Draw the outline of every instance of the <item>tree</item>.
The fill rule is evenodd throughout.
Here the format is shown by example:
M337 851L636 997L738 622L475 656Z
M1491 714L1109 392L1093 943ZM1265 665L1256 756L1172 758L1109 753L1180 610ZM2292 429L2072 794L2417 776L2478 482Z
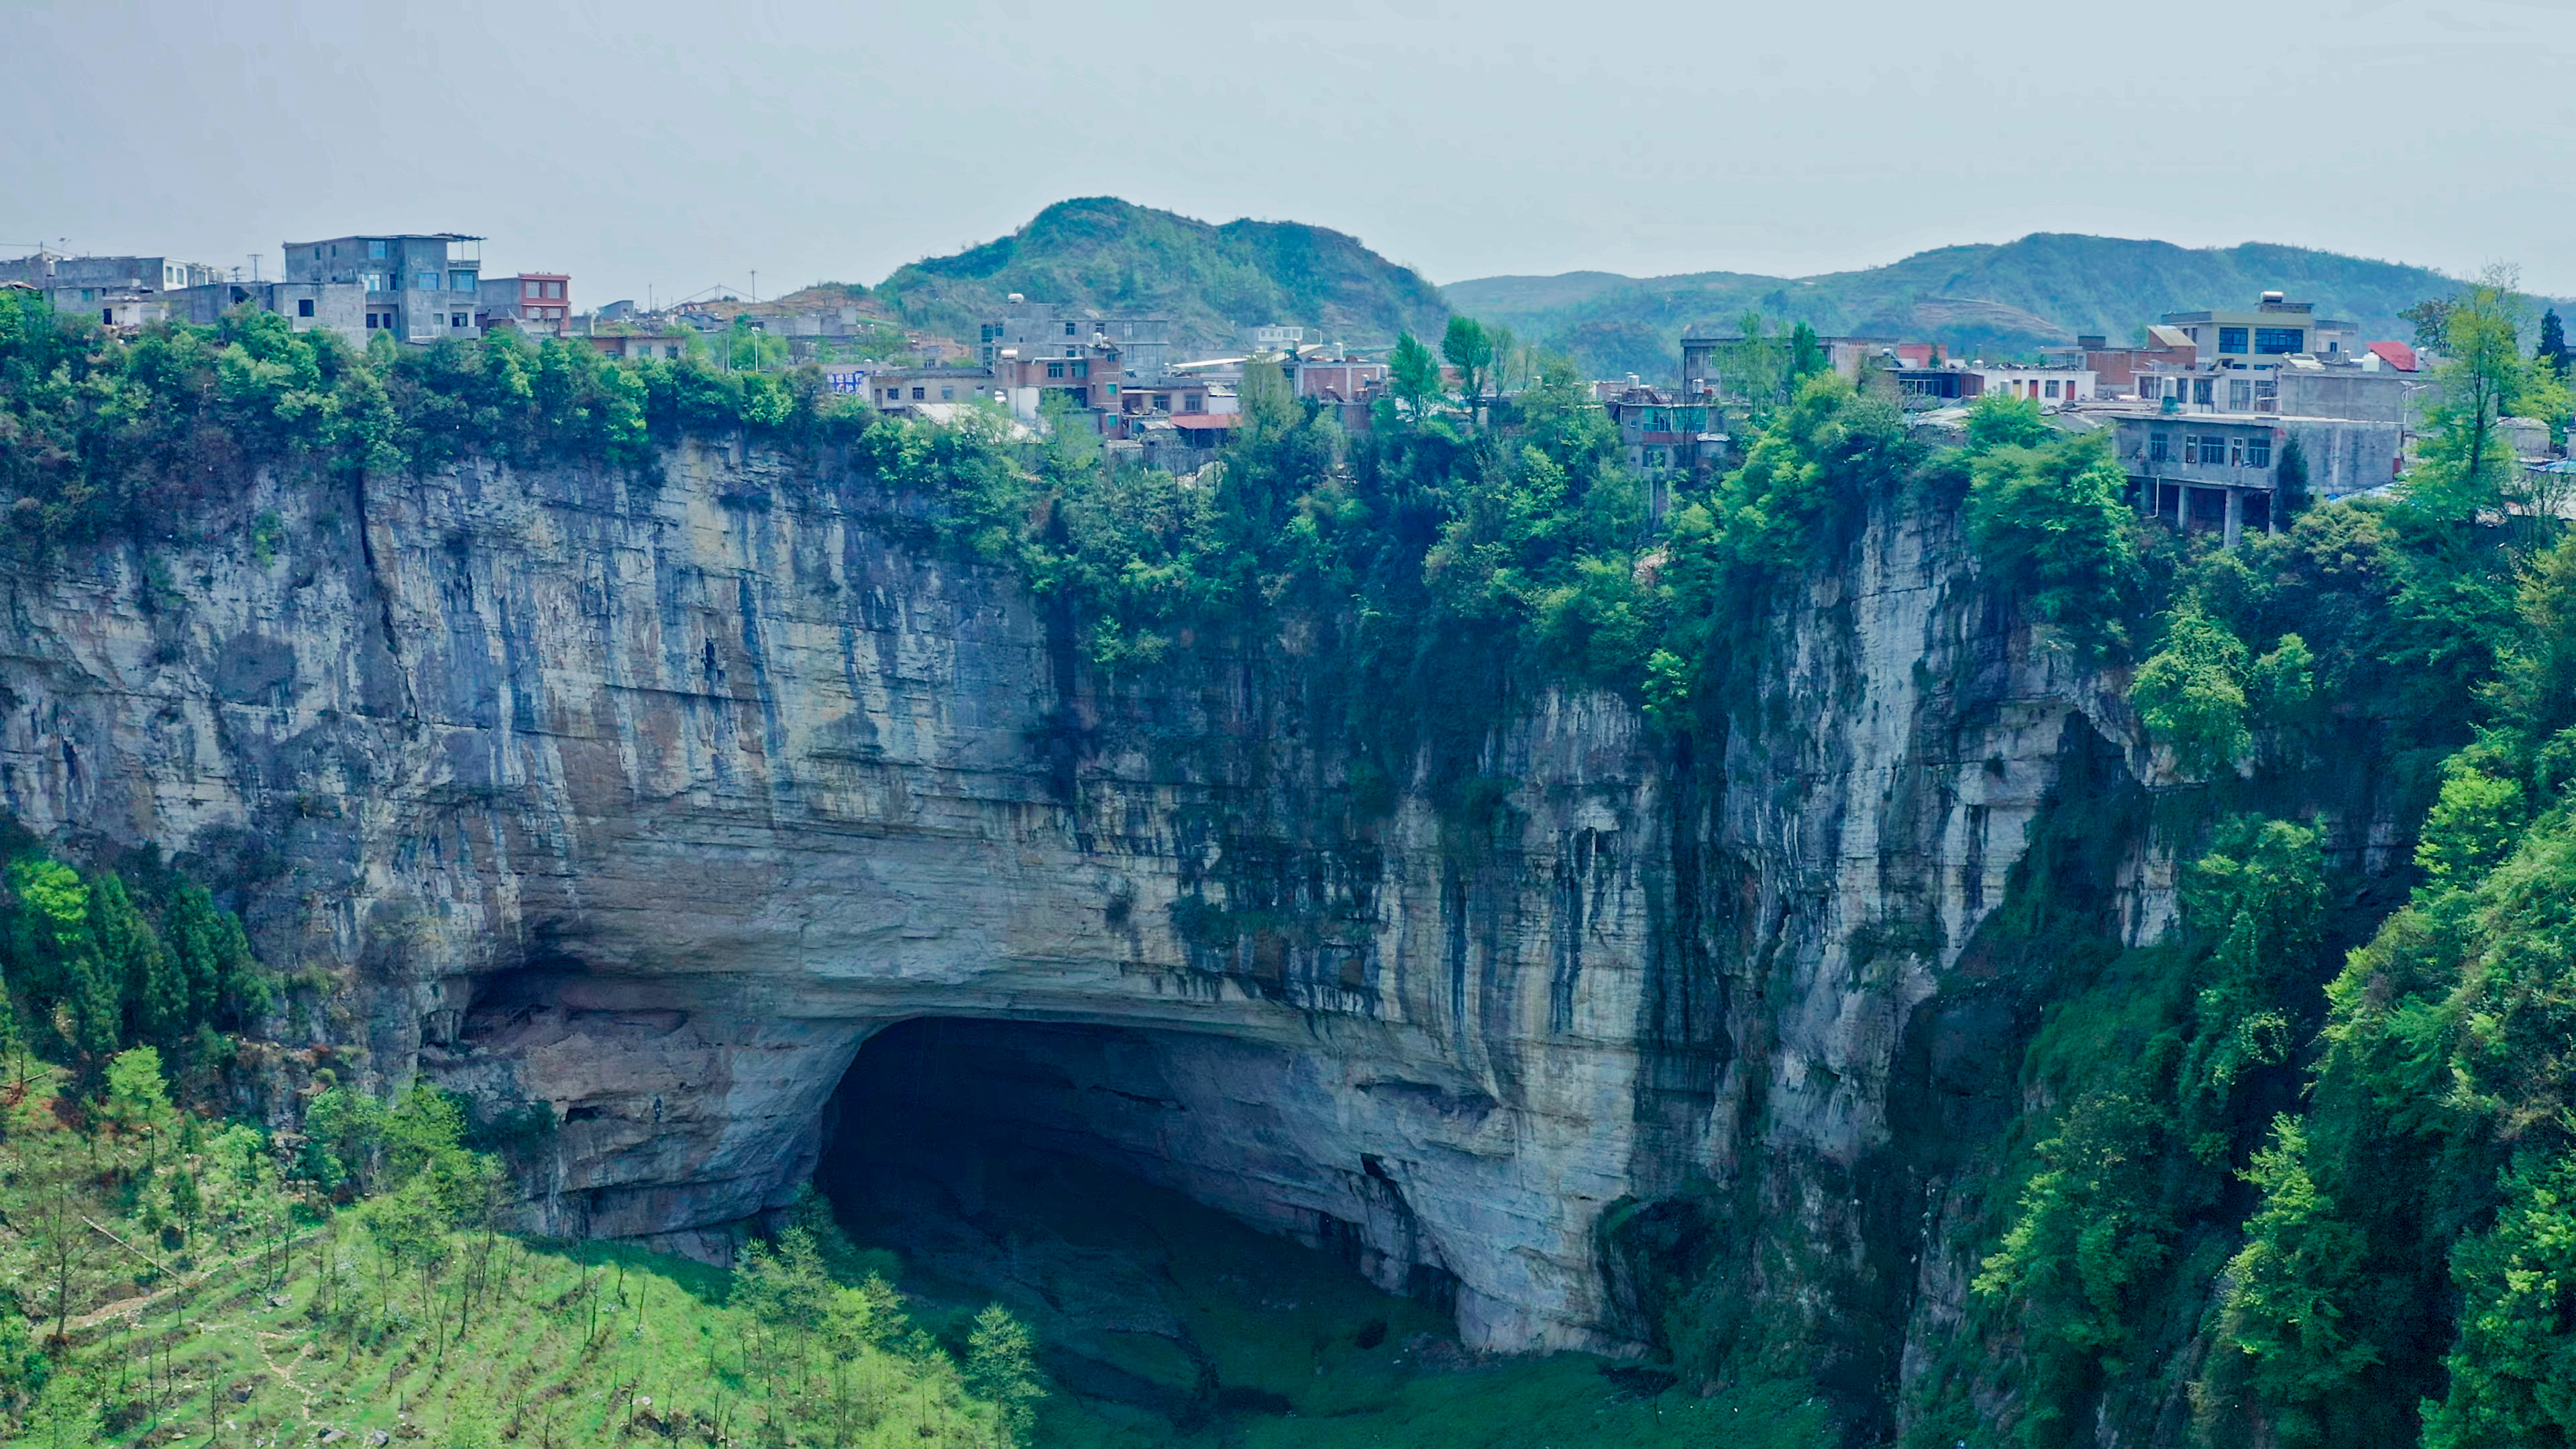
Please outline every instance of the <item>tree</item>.
M106 1116L119 1132L141 1135L144 1140L147 1172L157 1163L158 1137L174 1113L166 1090L160 1054L150 1046L139 1046L120 1053L109 1061L106 1076Z
M192 1023L191 995L183 966L175 962L117 874L101 870L91 882L90 919L102 972L116 984L123 1006L123 1039L176 1047L185 1041Z
M2576 1279L2576 1155L2533 1156L2516 1167L2508 1182L2508 1201L2490 1232L2465 1240L2454 1255L2453 1276L2463 1296L2459 1347L2448 1357L2449 1393L2426 1417L2423 1442L2427 1449L2466 1449L2486 1445L2565 1446L2576 1442Z
M2439 400L2427 411L2428 434L2407 484L2410 499L2436 517L2463 522L2499 504L2511 482L2513 460L2498 434L2498 421L2509 403L2528 385L2534 365L2522 356L2518 340L2520 320L2529 304L2518 292L2518 274L2512 267L2494 266L2442 307L2440 322L2444 361L2434 375Z
M1997 446L1973 463L1966 521L1980 559L2004 587L2030 598L2038 613L2087 655L2098 657L2125 644L2122 618L2138 567L2129 511L2121 500L2127 480L2095 435L2040 446ZM2006 436L2028 436L2025 424L2036 420L2036 404L2008 400L1989 407L1982 401L1970 420L1971 436Z
M977 1315L970 1336L964 1376L970 1393L996 1405L1015 1437L1026 1435L1033 1424L1035 1405L1046 1393L1034 1365L1032 1336L1023 1324L996 1302Z
M1389 359L1389 389L1417 422L1427 416L1430 400L1440 393L1439 366L1431 351L1408 331L1400 335Z
M1484 396L1488 370L1494 359L1494 347L1483 326L1471 317L1451 316L1441 343L1441 354L1460 376L1462 396L1471 408Z
M2544 312L2540 325L2540 339L2535 352L2535 359L2561 381L2569 380L2571 355L2566 343L2562 321L2553 307Z
M2187 777L2205 778L2227 768L2251 746L2245 680L2249 662L2246 648L2226 626L2202 613L2196 605L2188 605L2171 620L2162 647L2139 668L2129 696L2153 736L2172 747L2177 768Z
M1809 323L1800 320L1793 328L1789 338L1787 367L1789 387L1794 388L1806 378L1824 370L1829 364L1817 333Z

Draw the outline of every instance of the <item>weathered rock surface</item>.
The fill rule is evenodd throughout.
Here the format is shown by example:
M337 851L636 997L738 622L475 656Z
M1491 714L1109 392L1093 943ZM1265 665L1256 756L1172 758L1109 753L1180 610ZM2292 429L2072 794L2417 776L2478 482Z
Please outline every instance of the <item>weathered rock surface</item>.
M1313 635L1293 628L1145 678L1099 679L1014 579L933 547L917 501L774 455L699 448L671 455L661 482L480 464L328 494L269 488L291 545L265 567L239 545L97 553L8 573L0 792L21 822L57 835L163 842L227 864L269 958L346 977L351 1016L304 1029L363 1046L388 1080L416 1071L494 1102L547 1102L562 1125L517 1209L525 1226L614 1236L687 1235L784 1202L815 1161L820 1113L855 1051L888 1022L934 1016L1121 1027L1050 1059L1104 1143L1197 1197L1309 1239L1355 1233L1381 1282L1450 1285L1471 1344L1621 1348L1648 1332L1598 1243L1609 1205L1711 1183L1745 1188L1762 1228L1885 1286L1902 1320L1923 1229L1859 1182L1890 1141L1890 1093L1980 1041L1973 1025L1909 1049L1908 1028L1998 900L2072 731L2124 736L2091 684L1980 599L1950 520L1881 504L1844 570L1779 603L1763 700L1716 761L1682 763L1616 698L1547 692L1483 727L1476 765L1495 806L1462 823L1417 777L1374 814L1355 806L1336 710L1314 695ZM2145 935L2171 912L2156 867L2140 860L2128 918Z

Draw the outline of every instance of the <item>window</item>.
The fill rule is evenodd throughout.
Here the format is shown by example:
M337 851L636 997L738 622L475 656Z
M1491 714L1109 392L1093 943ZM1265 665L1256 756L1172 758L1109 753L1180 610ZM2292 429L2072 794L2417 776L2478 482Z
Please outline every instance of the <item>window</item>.
M376 329L379 324L379 314L371 311L364 314L364 328L369 329Z
M461 328L467 326L470 320L470 314L463 312L458 312L450 314L450 326L456 328Z
M303 298L298 300L298 316L306 318L315 317L315 300L310 298Z
M2269 469L2272 465L2272 444L2268 435L2246 439L2244 455L2245 466Z
M2219 327L2218 351L2223 354L2232 353L2241 354L2247 351L2248 337L2248 329L2244 327Z
M1065 364L1058 362L1048 364L1047 375L1051 378L1061 378L1066 376Z
M2059 397L2061 384L2056 380L2049 380L2045 386L2045 394L2048 398L2055 399Z
M2219 466L2226 464L2228 452L2227 438L2222 435L2203 435L2200 439L2200 462L2205 466Z
M2234 466L2242 466L2245 461L2245 439L2241 436L2231 437L2231 452L2230 463Z
M386 290L384 273L375 272L362 273L362 280L367 291L372 292L380 292Z
M540 296L540 284L534 280L525 280L523 284L523 297L532 298Z
M954 396L954 391L953 387L942 386L941 391L941 397L943 401L953 400Z
M104 308L101 313L101 322L105 325L114 325L115 320L113 308Z
M678 360L681 354L681 349L676 345L670 345L665 348L666 357L671 360Z
M476 275L470 272L451 272L448 276L448 290L456 292L472 292L476 290Z
M1078 355L1078 348L1068 347L1064 349L1064 357L1071 358Z
M1188 394L1185 399L1185 410L1194 413L1203 411L1203 396L1199 394Z
M2304 329L2294 328L2260 327L2254 329L2254 351L2261 355L2285 355L2298 353L2304 350Z
M564 283L560 281L550 281L545 283L545 296L551 299L564 297Z
M917 401L926 400L926 387L913 387L911 391L911 399Z
M371 259L382 259L388 257L387 242L381 239L371 239L367 244L367 256Z
M2254 410L2259 413L2277 413L2279 409L2278 396L2279 386L2277 377L2257 378L2254 384Z
M421 291L435 291L439 289L439 275L433 272L421 272L416 274L415 289Z
M2230 379L2228 384L2229 404L2228 410L2234 412L2246 412L2252 410L2253 390L2251 379Z
M2158 432L2151 435L2148 447L2148 460L2154 463L2162 463L2171 461L2171 439L2168 433Z
M2195 405L2210 406L2214 404L2214 379L2208 378L2192 379L2192 400Z
M1078 378L1088 378L1088 361L1076 361L1071 364L1072 371L1071 376Z
M1155 410L1168 411L1170 406L1170 394L1152 394L1151 399L1151 405Z
M1077 328L1074 322L1069 321L1064 324L1064 335L1069 336L1073 336L1077 335Z

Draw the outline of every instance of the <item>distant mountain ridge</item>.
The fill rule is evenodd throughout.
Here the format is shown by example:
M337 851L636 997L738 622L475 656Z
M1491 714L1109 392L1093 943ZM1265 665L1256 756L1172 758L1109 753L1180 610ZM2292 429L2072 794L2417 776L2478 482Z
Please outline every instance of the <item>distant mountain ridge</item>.
M2399 311L2460 284L2433 269L2269 243L2195 250L2164 242L2040 232L2009 243L1961 245L1921 252L1886 266L1798 279L1722 272L1639 279L1599 272L1481 278L1442 288L1450 307L1567 350L1595 374L1663 375L1678 365L1678 335L1695 322L1730 326L1747 309L1784 324L1806 321L1824 334L1893 336L1939 341L1954 354L2018 355L2091 332L2124 342L2166 312L2252 305L2265 289L2317 304L2318 314L2355 322L2367 339L2411 337Z
M1347 234L1303 223L1239 220L1217 225L1106 196L1051 204L1012 235L962 252L901 267L876 289L875 296L905 323L968 339L977 323L996 314L1009 293L1108 312L1169 317L1177 357L1235 349L1240 327L1274 322L1306 326L1325 339L1366 346L1390 344L1401 330L1437 335L1448 314L1437 288L1420 274L1389 261Z

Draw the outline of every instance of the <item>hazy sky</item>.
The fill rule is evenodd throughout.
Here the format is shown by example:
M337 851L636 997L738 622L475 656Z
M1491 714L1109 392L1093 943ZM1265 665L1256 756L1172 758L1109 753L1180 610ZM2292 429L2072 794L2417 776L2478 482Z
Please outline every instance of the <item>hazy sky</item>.
M2515 261L2535 289L2576 294L2576 0L2271 0L2267 3L1581 5L987 3L478 3L423 5L0 0L10 39L0 127L0 255L34 242L276 268L281 239L395 230L481 232L487 271L570 270L581 304L757 282L764 296L821 278L877 282L897 264L1008 233L1050 200L1105 193L1218 221L1246 215L1332 225L1441 282L1503 272L1743 270L1799 274L1877 264L1929 246L2064 229L2208 245L2267 239L2465 271Z

